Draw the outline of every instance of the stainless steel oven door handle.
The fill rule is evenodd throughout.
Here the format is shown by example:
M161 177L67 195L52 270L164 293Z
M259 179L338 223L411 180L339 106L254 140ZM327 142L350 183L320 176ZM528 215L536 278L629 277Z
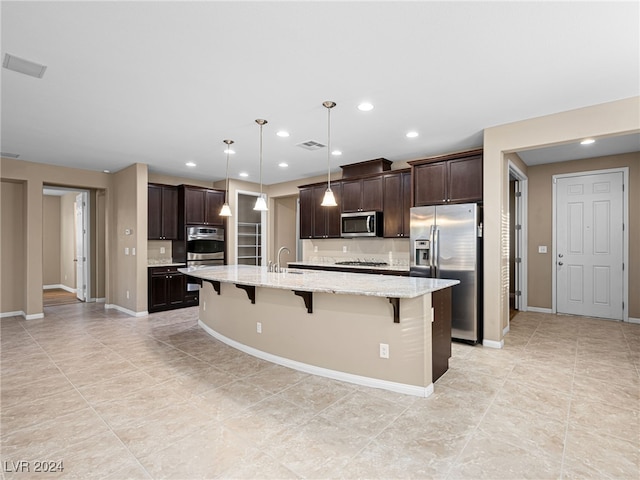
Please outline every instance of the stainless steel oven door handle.
M374 218L373 215L371 215L367 217L367 231L368 233L372 233L373 231L373 222Z

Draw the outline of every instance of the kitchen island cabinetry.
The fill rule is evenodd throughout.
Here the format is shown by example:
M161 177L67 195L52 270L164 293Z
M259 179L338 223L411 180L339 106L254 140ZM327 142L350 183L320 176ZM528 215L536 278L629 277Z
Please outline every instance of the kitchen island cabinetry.
M414 206L423 206L454 203L482 202L483 169L482 150L471 151L407 162L412 166L412 174L414 194Z
M156 184L148 184L148 240L174 240L178 238L178 188L175 186Z
M383 282L378 276L335 272L305 271L269 272L267 268L242 265L228 265L202 268L195 267L179 269L184 274L202 279L199 325L218 340L259 358L310 373L367 386L420 396L429 396L433 391L433 382L439 373L432 370L433 355L450 355L443 348L433 346L433 322L446 321L447 308L434 314L439 302L447 303L445 297L432 305L432 294L456 285L459 281L416 277L385 277ZM380 358L381 343L387 347L388 358ZM437 362L448 363L448 357Z
M303 187L299 189L300 211L300 238L304 239L323 238L340 238L340 213L341 193L341 186L338 181L332 184L332 190L339 206L331 207L323 207L321 204L327 187L326 183Z
M341 211L345 213L351 212L372 211L382 211L383 207L383 183L381 175L372 177L344 180L341 181L342 193Z
M186 307L198 304L198 296L197 292L188 292L186 289L186 276L178 271L178 266L158 266L148 268L148 310L150 313L154 312Z
M383 233L384 237L393 238L408 238L410 234L410 227L409 223L410 219L411 197L411 171L403 171L401 172L385 174L383 177L384 202L383 207L384 216L383 217L384 226Z
M201 225L224 226L224 218L219 215L220 210L224 202L226 192L222 190L210 189L185 185L181 187L179 198L180 215L184 219L183 225Z

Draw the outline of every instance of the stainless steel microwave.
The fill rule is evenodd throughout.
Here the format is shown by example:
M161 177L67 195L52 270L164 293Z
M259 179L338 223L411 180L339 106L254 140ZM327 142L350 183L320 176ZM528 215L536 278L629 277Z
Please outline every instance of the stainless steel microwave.
M341 237L369 237L382 236L382 212L371 211L367 212L341 213Z

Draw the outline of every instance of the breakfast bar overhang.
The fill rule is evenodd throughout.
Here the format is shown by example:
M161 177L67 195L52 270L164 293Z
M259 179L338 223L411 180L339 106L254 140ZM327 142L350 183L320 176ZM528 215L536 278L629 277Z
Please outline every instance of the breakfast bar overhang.
M181 272L202 281L200 296L199 325L218 340L256 357L302 371L348 382L420 396L429 396L433 391L433 362L434 348L438 349L441 357L443 348L434 344L435 335L450 348L450 290L459 281L451 280L319 271L303 271L271 272L265 267L242 265L182 268ZM381 344L387 346L388 358L381 358ZM441 366L439 376L447 370Z

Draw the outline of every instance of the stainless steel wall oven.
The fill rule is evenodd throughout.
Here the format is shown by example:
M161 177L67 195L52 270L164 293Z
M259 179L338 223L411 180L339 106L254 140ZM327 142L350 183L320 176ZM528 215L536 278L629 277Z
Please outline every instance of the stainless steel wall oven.
M223 265L225 258L225 235L224 228L201 226L190 226L186 228L186 259L187 267L201 265L209 266L218 265Z

